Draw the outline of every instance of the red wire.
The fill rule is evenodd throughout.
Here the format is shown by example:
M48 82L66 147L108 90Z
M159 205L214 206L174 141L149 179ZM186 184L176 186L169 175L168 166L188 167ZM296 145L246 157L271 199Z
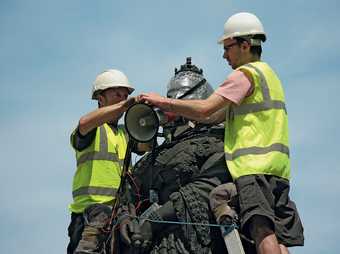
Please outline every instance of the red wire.
M132 176L130 172L128 172L128 175L132 182L136 191L135 192L136 197L137 195L138 201L136 203L136 207L138 207L141 200L140 190L138 186L135 181L134 177ZM137 211L137 208L136 209Z

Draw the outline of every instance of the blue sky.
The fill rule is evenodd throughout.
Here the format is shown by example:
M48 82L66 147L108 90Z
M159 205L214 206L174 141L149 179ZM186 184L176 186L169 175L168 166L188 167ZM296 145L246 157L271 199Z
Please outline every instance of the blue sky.
M66 233L69 222L68 204L71 200L71 187L75 164L73 152L69 144L69 134L76 125L80 116L96 108L96 103L90 100L91 85L97 73L109 68L116 68L125 72L136 89L136 93L152 91L165 94L167 83L173 73L174 68L184 63L185 57L192 56L193 63L204 69L205 76L215 89L231 71L222 57L223 50L216 40L222 35L224 21L235 12L246 11L255 13L263 22L268 39L264 46L263 60L267 61L279 74L285 89L289 119L292 166L291 197L297 203L305 228L305 247L291 249L292 253L302 254L327 253L340 253L338 241L340 178L339 125L340 63L339 2L335 0L311 1L294 0L281 2L276 1L178 0L124 0L82 0L66 1L34 0L28 1L0 0L0 78L1 94L0 101L1 179L0 242L2 253L64 253L68 240Z

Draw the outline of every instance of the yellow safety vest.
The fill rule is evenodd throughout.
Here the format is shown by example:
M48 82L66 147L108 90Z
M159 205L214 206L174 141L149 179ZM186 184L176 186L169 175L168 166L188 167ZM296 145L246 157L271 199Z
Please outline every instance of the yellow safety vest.
M73 181L73 203L68 206L71 212L79 213L83 212L86 207L92 204L101 203L111 203L115 198L116 193L120 184L120 177L126 150L127 148L127 140L125 134L125 130L123 126L119 126L117 131L114 132L107 124L105 124L97 128L95 138L91 144L91 145L82 151L76 151L77 169ZM72 133L71 140L73 135Z
M280 81L275 73L268 64L258 61L241 66L236 69L250 74L253 80L254 89L252 94L244 99L240 106L235 105L231 105L226 117L225 130L225 140L224 144L225 156L228 168L234 180L244 175L263 174L273 175L288 179L290 178L290 166L288 140L288 122L283 89Z

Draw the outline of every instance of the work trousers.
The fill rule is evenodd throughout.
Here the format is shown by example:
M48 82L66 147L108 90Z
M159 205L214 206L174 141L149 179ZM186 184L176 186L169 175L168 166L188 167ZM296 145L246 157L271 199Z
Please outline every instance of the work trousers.
M109 234L103 230L105 226L109 221L111 217L111 207L107 205L101 204L94 204L86 208L82 214L72 213L71 218L71 222L68 228L68 233L70 240L67 249L67 254L94 254L105 253L104 251L106 247L105 243Z

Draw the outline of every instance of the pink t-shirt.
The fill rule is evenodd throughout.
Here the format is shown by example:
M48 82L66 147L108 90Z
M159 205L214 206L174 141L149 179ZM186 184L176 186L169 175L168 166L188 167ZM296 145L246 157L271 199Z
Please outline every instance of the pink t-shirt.
M240 105L245 97L250 96L253 91L253 86L252 84L247 77L242 71L237 70L232 72L224 82L216 89L215 93L238 105Z

